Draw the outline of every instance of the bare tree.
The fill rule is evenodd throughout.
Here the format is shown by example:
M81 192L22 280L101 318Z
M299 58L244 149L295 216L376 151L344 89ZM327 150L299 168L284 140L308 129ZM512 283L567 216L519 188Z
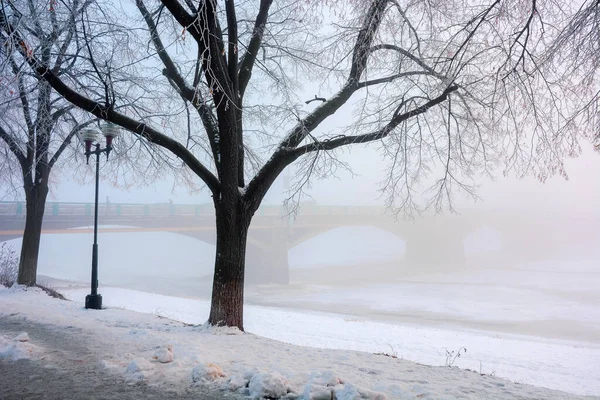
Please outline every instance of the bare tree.
M82 113L73 105L54 93L49 83L41 79L30 68L23 68L25 60L3 46L0 55L2 76L1 89L4 93L0 106L0 143L2 153L0 157L0 176L6 181L11 181L12 187L23 187L26 201L26 220L18 272L18 284L35 285L42 224L49 187L50 173L61 157L70 151L71 143L80 129L92 122L88 116L85 123ZM72 1L73 12L66 15L57 11L52 5L38 3L27 0L28 23L22 25L30 34L29 51L37 53L58 77L73 74L76 55L69 53L77 35L74 18L82 13L90 2ZM2 2L3 15L15 15L16 10L10 2ZM48 13L48 18L39 18L39 13Z
M600 62L600 3L596 0L586 0L580 7L551 43L536 67L536 72L543 74L548 74L553 70L557 70L561 73L559 78L562 83L570 82L571 90L584 94L583 107L575 108L572 116L585 118L596 128L593 137L595 150L600 152L600 92L597 85Z
M548 79L559 75L557 69L542 69L538 63L575 12L567 1L546 2L509 0L481 1L436 1L356 0L348 2L246 1L194 1L161 0L157 5L147 0L134 1L140 19L135 20L127 7L118 11L130 21L130 37L146 33L149 44L144 55L134 60L128 52L118 64L105 62L111 54L123 52L118 44L99 46L91 23L82 25L92 43L88 59L80 60L93 76L102 78L96 92L76 81L68 81L57 75L38 51L30 51L30 33L5 16L2 22L3 37L37 73L68 101L97 117L117 124L150 143L164 147L188 166L212 193L216 214L217 249L209 324L243 327L243 296L246 238L251 219L271 185L284 169L297 160L302 175L294 188L298 194L314 174L325 174L344 166L336 150L355 144L378 143L383 156L391 162L383 184L392 208L399 210L443 209L459 189L473 194L475 174L491 172L498 164L521 175L534 174L543 179L550 174L563 172L563 158L577 153L580 140L589 138L582 129L588 121L572 113L586 101L586 96L569 90L568 81ZM164 110L178 101L185 105L182 121L166 121L130 110L124 103L129 96L112 83L115 71L129 70L132 76L151 76L162 94L141 90L132 92ZM341 127L326 125L341 112L346 117ZM308 84L319 93L306 94L301 87Z
M26 202L26 219L19 265L18 284L35 285L42 225L46 201L50 189L51 172L70 163L83 165L81 147L77 148L78 133L81 129L97 122L98 118L93 118L52 91L50 84L28 66L25 58L5 45L0 52L1 89L4 94L0 103L0 181L9 187L17 189L23 188ZM26 52L38 54L59 78L83 84L91 80L86 71L81 71L79 62L86 50L85 29L80 29L79 21L84 19L92 0L73 0L66 2L40 2L28 0L18 6L12 2L2 2L2 18L9 18L17 22L30 36ZM120 162L112 163L111 168L133 170L137 181L151 180L158 175L146 172L161 163L162 170L166 166L155 151L149 152L144 142L130 143L118 143L114 158L124 153L124 148L141 145L144 157L138 157L135 164L128 163L126 158L121 157ZM121 80L130 80L122 74L116 74L111 84L122 84ZM117 186L126 186L132 183L128 180L116 181ZM86 170L72 174L79 178L85 178ZM92 88L96 85L85 85Z

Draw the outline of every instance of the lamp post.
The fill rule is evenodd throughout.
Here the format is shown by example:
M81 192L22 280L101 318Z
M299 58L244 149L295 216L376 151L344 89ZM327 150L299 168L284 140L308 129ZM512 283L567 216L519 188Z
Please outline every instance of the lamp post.
M100 143L96 142L97 134L97 130L86 128L81 131L81 136L85 145L85 154L87 163L89 166L89 159L91 155L96 155L95 188L94 230L94 241L92 251L91 293L85 297L85 309L102 309L102 296L97 293L98 285L98 247L97 240L98 218L99 179L99 163L101 154L106 153L107 160L112 148L112 141L118 134L118 130L117 126L111 123L101 124L102 133L106 139L106 148L101 148Z

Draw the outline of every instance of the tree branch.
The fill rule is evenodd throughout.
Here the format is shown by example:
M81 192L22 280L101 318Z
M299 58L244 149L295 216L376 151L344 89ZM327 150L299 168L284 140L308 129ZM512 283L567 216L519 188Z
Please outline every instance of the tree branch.
M19 96L22 106L24 119L26 124L28 140L27 151L27 159L30 159L33 163L33 147L35 140L35 127L31 115L31 111L27 94L23 80L22 74L19 73L19 69L12 55L11 55L10 59L11 67L16 77L17 75L17 82L18 86Z
M194 16L189 14L181 5L177 0L161 0L161 2L170 12L181 26L185 28L200 45L202 41L202 34L199 30L197 25L194 23L196 19Z
M167 149L180 158L195 173L202 179L214 195L218 194L220 190L220 182L193 154L180 143L142 122L133 119L106 107L78 93L69 87L47 67L38 64L36 60L32 57L28 57L28 61L33 69L56 90L61 95L68 101L80 108L91 113L101 119L112 122L140 136L153 143L161 146Z
M52 169L54 165L67 147L69 146L71 142L73 137L79 133L81 129L82 129L97 121L96 119L92 119L76 126L72 129L62 142L59 147L53 155L48 163L49 169Z
M425 71L408 71L381 78L374 79L358 83L358 87L363 88L380 84L390 83L397 79L405 77L420 75L433 75L429 72Z
M318 126L327 118L339 110L359 88L359 80L366 67L371 47L382 20L385 9L388 4L388 0L374 0L366 13L363 24L356 39L353 52L351 68L347 81L337 94L318 107L310 114L298 123L288 134L280 144L274 154L247 186L246 198L256 202L251 207L258 207L263 196L283 169L297 158L288 151L295 148Z
M412 110L395 116L382 128L374 132L362 135L344 136L333 139L322 141L317 141L294 149L291 153L299 154L303 154L314 151L325 151L332 150L339 147L352 144L362 143L366 143L382 139L389 135L399 124L408 119L424 113L433 107L443 102L448 99L450 94L459 88L455 85L449 87L440 95L430 100L424 104Z
M27 169L27 160L23 152L17 143L11 135L7 133L1 125L0 127L0 137L8 146L10 150L15 156L18 160L23 170Z
M151 39L158 54L165 67L163 73L168 80L173 84L182 98L191 103L200 115L210 143L215 165L218 169L218 145L215 140L218 135L218 130L217 123L213 114L209 108L201 100L198 94L194 88L189 87L165 48L159 35L157 27L151 15L142 0L136 0L136 4L146 23L150 31Z
M237 20L235 8L235 0L226 0L225 4L227 20L228 42L228 67L229 77L232 83L234 99L237 104L238 94L239 96L238 87L238 39Z
M239 70L239 87L240 97L243 97L244 94L251 77L256 58L261 46L264 33L266 26L269 10L274 0L261 0L258 14L254 26L253 33L246 52L242 58Z

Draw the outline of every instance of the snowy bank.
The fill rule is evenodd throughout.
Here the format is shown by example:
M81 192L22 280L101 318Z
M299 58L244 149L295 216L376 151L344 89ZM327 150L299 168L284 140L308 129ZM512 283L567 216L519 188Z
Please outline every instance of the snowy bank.
M288 344L247 333L239 335L227 330L193 327L154 315L113 308L100 311L83 309L81 301L71 302L52 299L37 289L23 290L0 289L0 330L3 320L25 319L52 326L62 334L84 336L89 339L91 355L110 372L123 375L135 382L142 381L152 385L176 384L182 387L195 384L194 380L253 396L308 399L332 398L341 399L512 399L516 398L539 399L578 399L583 397L575 395L507 381L491 376L454 368L427 366L404 360L365 352L304 347ZM284 336L286 332L292 337L295 332L282 323L299 315L268 314L263 307L249 312L248 321L259 321L252 313L262 314L263 321L272 320L270 326L282 325L276 334ZM353 324L328 326L330 339L352 329ZM598 350L585 349L590 362L596 371ZM28 356L33 359L43 359L45 346L39 346ZM35 346L44 340L30 335L28 344ZM157 355L162 353L168 349L168 362L160 362ZM167 305L164 297L155 298L154 304ZM6 339L0 346L0 351L8 345ZM588 390L592 390L598 382L591 382ZM105 301L113 296L104 291ZM298 320L297 328L307 321ZM13 335L9 340L16 341ZM588 375L587 380L595 379Z
M388 353L401 358L433 366L444 366L446 362L446 350L455 351L465 346L469 352L456 360L453 365L465 369L469 369L518 382L581 394L600 394L600 382L597 372L600 368L600 345L594 343L556 340L483 331L447 329L376 322L346 315L246 305L245 310L245 329L250 333L287 343L325 349L355 350L371 353ZM201 324L207 319L209 311L209 301L166 296L116 288L103 288L104 304L109 307L123 308L144 313L151 313L190 324ZM81 304L89 289L64 291L67 297Z

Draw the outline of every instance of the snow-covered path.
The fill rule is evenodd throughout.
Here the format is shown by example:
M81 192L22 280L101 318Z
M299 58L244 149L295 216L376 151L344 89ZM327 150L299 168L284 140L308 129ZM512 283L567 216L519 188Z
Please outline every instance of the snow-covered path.
M218 364L226 375L215 382L218 387L228 387L242 375L255 375L259 372L281 374L287 382L290 398L308 394L322 383L323 377L334 378L341 393L365 393L376 399L374 391L387 395L388 399L581 399L585 397L510 382L497 378L455 368L425 366L408 361L362 352L347 350L330 350L290 345L251 334L236 334L226 330L206 331L153 315L112 308L101 311L84 310L79 302L70 302L53 299L37 290L0 289L0 321L30 320L43 325L51 325L58 334L85 340L88 345L87 361L101 365L107 373L118 373L129 379L146 381L160 390L174 386L184 390L190 387L190 374L196 365ZM52 349L45 347L43 341L32 334L27 346L21 354L34 360L39 360L52 356ZM17 346L0 323L0 355L16 354L9 349ZM156 350L171 345L175 360L167 364L152 362ZM267 319L276 318L282 323L286 315L263 314ZM339 334L351 328L350 323L337 329ZM351 388L363 388L363 390L352 392ZM139 368L132 372L132 363ZM249 390L242 386L241 392ZM72 360L75 366L79 360Z
M118 400L156 400L173 399L190 400L194 399L215 400L225 399L240 400L244 397L234 393L225 393L216 388L198 387L194 386L180 387L165 384L161 387L153 387L140 382L133 384L127 382L121 374L109 374L99 361L97 356L89 347L89 340L100 341L106 340L81 329L39 324L19 315L9 317L0 317L0 334L14 336L22 332L27 332L29 337L37 344L30 347L42 351L33 359L23 359L16 361L0 360L0 399L50 399L73 400L89 399Z

